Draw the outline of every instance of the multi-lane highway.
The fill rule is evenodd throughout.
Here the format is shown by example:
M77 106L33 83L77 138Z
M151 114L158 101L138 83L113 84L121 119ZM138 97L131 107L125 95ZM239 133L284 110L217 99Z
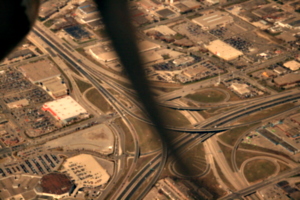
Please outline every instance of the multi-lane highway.
M55 51L63 58L68 62L74 67L83 75L104 95L108 102L112 105L115 110L122 118L124 122L127 126L128 127L131 134L133 134L135 150L135 154L134 161L129 170L127 174L127 177L131 175L133 173L138 157L140 153L139 151L139 147L137 137L135 130L132 126L130 121L126 118L123 112L123 110L125 106L118 102L118 100L111 94L94 78L92 73L85 70L89 69L86 65L84 70L82 67L83 63L77 61L74 58L68 50L60 44L51 38L51 36L46 33L41 29L37 27L34 27L36 28L32 31L45 42ZM120 190L123 190L124 183L123 185L122 183ZM126 182L126 178L125 180L121 180L125 182Z
M176 149L181 148L191 143L197 139L202 142L213 135L214 133L226 130L234 126L220 127L242 117L273 106L300 99L300 95L293 91L293 92L261 99L241 108L237 108L217 116L211 118L190 128L174 127L165 126L168 129L182 132L203 133L194 137L188 136L184 137L176 143L174 145ZM104 87L104 84L100 84L96 79L100 78L105 81L105 84L119 92L126 90L90 66L86 65L83 61L77 59L72 53L72 49L64 46L60 44L40 28L36 27L33 32L51 47L61 57L68 62L94 85L105 97L109 103L113 106L116 111L122 118L129 128L130 132L134 134L135 132L125 114L127 114L147 123L152 123L148 120L138 116L132 112L132 109L121 103ZM145 165L128 183L126 178L118 189L119 191L112 197L115 199L130 199L142 184L145 178L151 178L150 183L144 192L140 193L140 197L142 197L158 178L165 164L166 159L168 155L168 152L165 146L164 146L161 152L150 161L150 164ZM136 139L134 143L136 151L135 152L134 163L136 163L139 153L138 142ZM135 108L143 109L135 99L128 95L126 97L137 107ZM132 174L134 165L133 164L125 177L128 177ZM133 138L137 138L135 134Z
M275 177L270 178L268 179L252 185L243 189L233 193L224 197L220 198L221 200L225 200L240 199L245 196L254 193L259 189L261 189L266 186L274 184L282 179L286 177L290 177L292 176L300 173L300 167L298 167L281 173Z

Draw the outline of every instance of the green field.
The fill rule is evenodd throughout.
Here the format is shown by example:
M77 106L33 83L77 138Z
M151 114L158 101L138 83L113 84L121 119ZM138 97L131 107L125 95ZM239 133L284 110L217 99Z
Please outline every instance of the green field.
M249 182L253 182L264 179L268 177L273 174L276 170L276 165L270 161L261 159L257 159L249 162L245 165L244 172L246 178Z
M128 116L128 118L132 124L138 136L139 145L141 149L141 153L145 153L150 152L162 147L161 146L162 143L159 136L156 131L154 127L150 125L140 121L130 116Z
M236 159L237 167L240 169L241 166L244 161L250 158L256 157L257 156L261 156L265 154L255 153L254 153L238 150L236 152Z
M280 170L279 173L283 172L284 171L292 169L291 168L282 162L278 162L279 166L280 166Z
M179 127L181 126L190 125L190 123L186 117L177 110L172 109L163 107L159 107L161 113L164 120L167 125Z
M274 150L258 146L257 146L250 144L245 143L241 143L239 146L239 148L246 149L261 151L263 154L263 152L270 153L277 155L279 155L291 160L292 162L292 159L287 155L279 151Z
M253 127L258 125L258 123L256 123L256 124L244 126L232 129L225 132L221 135L219 137L222 141L232 146L234 146L234 145L238 138L248 130L252 128Z
M48 19L50 20L45 21L43 24L47 27L49 28L50 27L54 24L54 20L52 19Z
M192 100L204 103L216 103L224 101L227 95L222 92L217 90L202 90L204 91L199 91L192 94L190 94L186 96L185 97Z
M234 108L236 106L227 106L229 107L225 106L227 107L217 108L213 108L205 110L199 111L198 110L199 114L200 114L206 119L210 117L212 117L224 112L225 112Z
M89 88L93 86L91 84L80 80L76 78L74 78L75 81L81 93L85 93L83 92L85 91Z
M91 89L86 93L86 97L89 101L103 112L105 113L112 112L113 110L112 106L108 103L104 97L95 89Z
M180 158L176 160L174 166L174 170L181 174L185 176L196 176L202 173L203 173L206 168L205 152L204 150L203 143L200 143L193 148L185 153L181 155L176 155L180 157Z
M260 111L253 114L251 114L238 120L239 123L246 123L254 121L261 120L265 118L270 117L274 115L278 114L294 107L295 105L292 103L286 103L281 105L275 106L271 108Z

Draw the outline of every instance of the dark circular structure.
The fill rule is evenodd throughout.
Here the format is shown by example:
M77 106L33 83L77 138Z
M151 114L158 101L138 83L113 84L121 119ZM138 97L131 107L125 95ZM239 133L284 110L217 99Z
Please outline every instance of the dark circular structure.
M59 195L69 192L73 185L70 180L65 174L59 173L51 173L42 177L40 185L43 193L47 193Z

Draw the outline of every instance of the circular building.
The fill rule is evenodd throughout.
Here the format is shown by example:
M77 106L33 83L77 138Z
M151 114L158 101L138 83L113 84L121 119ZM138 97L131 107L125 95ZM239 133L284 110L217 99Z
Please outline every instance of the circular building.
M46 193L54 195L61 195L69 192L71 189L73 185L71 181L65 174L59 173L51 173L42 177L40 181L40 185L41 193Z

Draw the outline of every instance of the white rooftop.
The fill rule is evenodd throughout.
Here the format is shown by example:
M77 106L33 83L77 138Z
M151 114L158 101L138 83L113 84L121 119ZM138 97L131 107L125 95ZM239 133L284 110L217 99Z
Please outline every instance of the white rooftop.
M76 117L77 116L81 114L85 114L88 112L80 105L70 96L67 96L50 102L46 102L43 106L43 110L48 111L57 118L61 120L65 120Z
M232 83L230 87L234 89L235 91L241 95L246 94L252 92L248 89L248 85L247 84L233 83Z
M285 63L284 62L284 67L288 68L293 71L295 71L299 69L300 67L300 63L294 60L290 61L289 61Z
M210 43L210 44L205 47L212 53L224 59L225 60L232 60L243 54L242 52L234 48L228 44L220 40L215 40L211 42Z

